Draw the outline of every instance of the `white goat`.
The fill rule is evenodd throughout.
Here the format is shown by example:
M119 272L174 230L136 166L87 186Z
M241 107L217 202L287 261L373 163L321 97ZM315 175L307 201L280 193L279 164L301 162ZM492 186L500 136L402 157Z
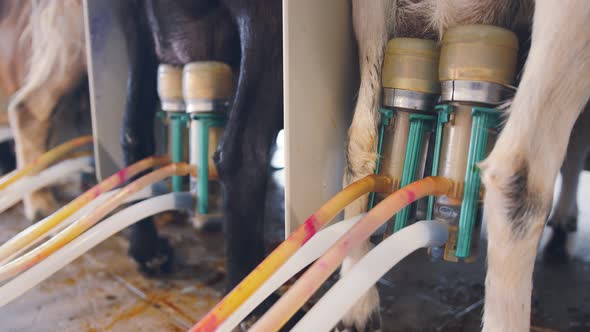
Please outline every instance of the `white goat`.
M540 237L550 210L555 180L565 156L571 131L590 96L590 31L587 27L590 17L590 2L586 0L555 1L549 0L484 0L353 0L353 22L359 49L361 84L353 121L349 131L345 185L369 174L374 171L378 115L377 110L381 101L381 69L387 40L393 37L411 37L440 38L448 27L466 24L491 24L513 29L518 23L532 24L531 46L518 91L515 96L504 128L492 152L481 165L483 183L486 187L485 204L488 227L488 263L483 331L529 331L533 266ZM365 329L371 316L379 312L377 290L372 289L350 312L343 320L345 328ZM368 244L356 250L342 265L343 274L368 250ZM365 196L346 210L346 218L366 210L367 200Z
M36 159L46 151L46 143L48 139L51 114L60 98L79 83L86 71L84 28L84 20L81 0L52 1L48 0L31 0L29 1L9 1L4 4L9 10L10 16L3 18L2 32L15 39L16 45L10 45L15 51L0 59L0 68L18 88L12 97L8 108L10 125L14 133L16 155L18 167L22 167ZM59 207L50 190L44 189L26 196L24 202L26 216L31 220L36 220L41 216L48 215ZM18 18L17 23L7 19Z

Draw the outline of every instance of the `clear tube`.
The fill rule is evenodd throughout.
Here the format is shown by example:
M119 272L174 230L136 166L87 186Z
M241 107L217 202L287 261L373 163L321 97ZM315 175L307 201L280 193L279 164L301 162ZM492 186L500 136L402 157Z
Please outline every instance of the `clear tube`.
M310 217L283 242L241 282L198 322L190 331L210 331L216 328L220 324L259 287L304 244L342 210L349 204L358 198L370 192L388 192L391 187L391 179L383 176L370 175L348 186L332 198Z
M314 293L321 285L338 267L349 252L358 246L364 241L382 224L404 207L420 198L431 195L437 196L447 194L452 188L452 181L442 177L428 177L408 185L393 193L367 213L367 215L356 224L334 245L303 274L299 279L264 316L260 318L250 330L251 332L260 331L266 332L279 330L293 315Z
M347 231L359 220L365 215L362 214L336 223L320 231L313 237L284 264L262 285L229 317L216 330L216 332L230 332L251 312L264 300L277 289L300 271L318 258Z
M420 221L395 233L383 241L358 262L353 267L348 273L341 277L339 281L334 285L330 289L297 324L290 332L322 331L330 331L358 300L362 296L386 273L405 257L419 248L444 245L448 237L447 227L435 221Z
M50 165L61 159L72 151L87 144L92 143L92 136L82 136L64 143L50 150L42 155L36 160L20 169L18 169L0 178L0 190L4 189L17 180L28 175L34 174L46 168Z
M25 178L11 186L4 192L0 192L0 214L23 199L28 194L39 189L60 181L65 177L71 176L71 174L76 173L88 168L91 165L92 157L83 157L79 158L66 160L43 171L37 175Z
M4 262L8 256L12 256L14 252L18 251L59 224L78 210L96 198L101 194L122 184L138 174L152 167L161 166L170 162L168 157L149 157L133 164L128 167L123 169L94 186L62 208L51 215L32 225L15 236L1 246L0 247L0 261ZM43 173L31 181L35 182L45 180L47 176ZM21 180L9 188L11 191L13 187L20 186ZM63 162L55 166L49 169L58 168L66 162ZM12 199L9 197L0 196L0 202L4 199Z
M0 261L0 266L5 264L25 251L53 236L86 214L91 211L111 197L119 192L122 189L116 189L102 194L91 202L68 217L60 223L48 231L31 242L30 242ZM148 187L129 197L124 203L129 203L134 201L146 199L154 196L164 194L168 191L164 183L158 183L158 184Z
M0 267L0 281L6 280L31 267L71 241L96 223L119 206L129 196L149 185L175 175L186 175L195 171L193 167L185 163L175 163L150 173L138 179L126 186L118 193L99 206L95 210L81 218L61 232L43 244L20 257Z
M183 193L171 193L152 198L133 205L108 218L72 241L49 257L4 285L0 289L0 307L12 301L59 270L103 241L132 224L147 217L164 211L190 209L195 205L191 193L181 192Z

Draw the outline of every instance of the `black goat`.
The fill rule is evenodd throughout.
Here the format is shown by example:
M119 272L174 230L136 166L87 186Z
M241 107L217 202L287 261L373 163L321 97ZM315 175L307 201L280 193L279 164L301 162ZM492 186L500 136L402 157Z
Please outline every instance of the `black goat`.
M226 240L228 287L232 288L264 258L263 215L271 147L277 134L283 125L282 98L282 6L281 0L260 0L256 1L236 0L147 0L129 3L126 32L132 55L128 86L128 101L122 133L122 146L126 165L154 154L153 118L156 105L157 67L159 63L182 65L196 61L210 60L228 63L233 69L236 76L237 86L222 141L214 158L225 195L224 211ZM171 268L173 251L165 240L159 237L151 219L146 219L132 227L129 253L146 273L162 273Z

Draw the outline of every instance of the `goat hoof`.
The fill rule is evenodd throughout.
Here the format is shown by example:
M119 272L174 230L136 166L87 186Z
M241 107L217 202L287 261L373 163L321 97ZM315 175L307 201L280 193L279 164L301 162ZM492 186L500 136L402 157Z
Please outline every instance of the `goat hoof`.
M25 216L29 221L34 222L38 221L50 215L58 209L59 205L54 196L51 192L47 190L43 190L32 194L24 198L24 212Z
M569 260L569 255L567 251L567 242L568 232L564 230L560 227L555 227L548 243L544 250L543 258L545 262L553 264L557 263L558 264L567 263Z
M196 230L203 232L210 233L217 233L223 231L223 217L221 214L209 215L205 215L195 214L192 221L194 226Z
M155 246L147 244L140 244L140 246L130 246L128 252L129 255L136 261L139 266L139 271L149 277L154 277L171 273L173 269L174 257L174 251L166 239L160 238Z
M343 321L340 321L337 325L333 330L333 332L377 332L381 331L381 317L379 311L374 311L366 322L364 326L356 326L356 324L347 324Z
M337 326L337 331L351 331L366 332L381 331L381 317L379 303L379 297L377 289L374 285L369 291L356 301L355 305L350 309Z
M567 216L557 217L557 216L552 218L548 221L547 225L553 228L554 230L558 228L567 233L572 233L577 231L577 216Z
M25 210L25 216L30 222L35 223L49 216L58 209L32 209L28 211Z
M160 213L159 213L155 215L152 217L157 228L162 228L166 226L166 225L178 223L178 224L182 224L184 217L182 214L176 211L168 211Z

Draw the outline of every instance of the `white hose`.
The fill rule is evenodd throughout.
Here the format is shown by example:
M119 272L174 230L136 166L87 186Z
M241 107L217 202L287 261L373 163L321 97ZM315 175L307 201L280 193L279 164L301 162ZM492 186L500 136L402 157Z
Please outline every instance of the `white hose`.
M59 182L62 178L70 176L74 173L77 173L89 168L91 165L92 157L81 157L78 158L67 160L50 167L36 175L21 179L0 192L0 213L4 212L7 209L19 202L25 196L29 193L54 183Z
M110 191L109 191L102 194L54 227L43 236L38 238L12 254L0 262L0 266L5 264L30 248L36 245L50 237L53 236L95 208L120 191L120 189L115 189ZM126 203L128 203L162 194L166 192L166 187L164 183L160 182L143 189L127 198ZM52 217L53 214L40 221L38 222L43 222L44 220ZM55 215L59 210L54 213Z
M362 214L334 224L322 230L315 235L289 259L262 285L231 315L217 328L216 332L232 331L241 321L272 293L297 273L321 256L325 252L346 232L360 219L365 215Z
M0 129L0 143L14 139L13 138L13 133L10 127L5 126L1 126Z
M443 245L448 240L448 231L446 226L435 221L420 221L410 226L406 227L390 236L368 253L324 295L298 323L290 332L325 331L330 331L358 300L363 295L386 273L399 262L408 255L419 248Z
M10 302L49 277L62 268L111 236L132 224L152 215L169 210L179 210L190 209L195 205L192 195L186 191L181 193L171 193L148 199L131 206L102 221L42 261L5 284L0 289L0 307Z

